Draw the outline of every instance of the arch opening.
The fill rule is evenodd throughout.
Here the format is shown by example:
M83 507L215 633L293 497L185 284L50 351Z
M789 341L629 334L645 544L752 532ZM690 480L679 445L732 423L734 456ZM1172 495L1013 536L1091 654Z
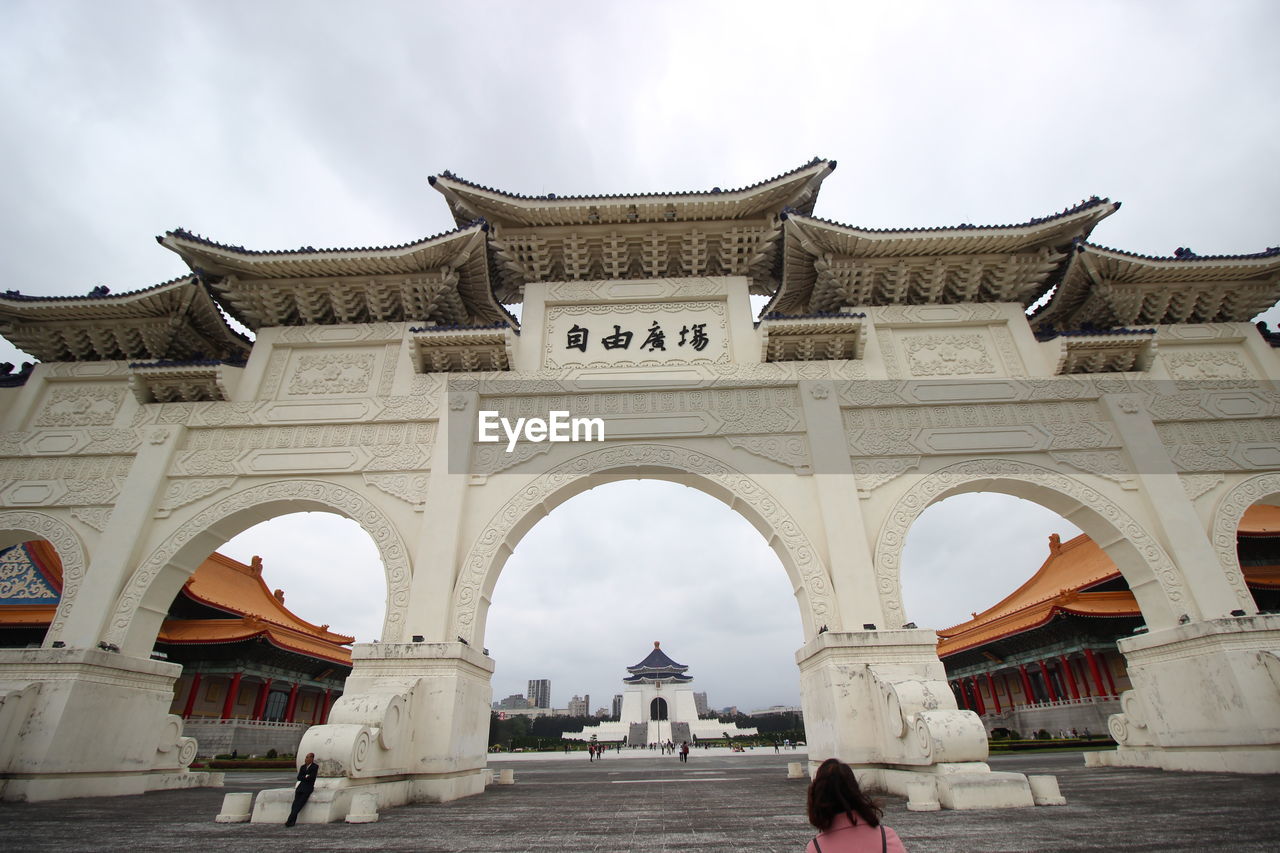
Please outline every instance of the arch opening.
M515 700L532 680L549 680L552 706L561 708L570 695L595 697L586 712L617 720L632 686L622 684L630 668L656 649L652 640L660 639L662 652L690 670L692 692L705 693L713 706L737 705L746 710L799 703L799 675L792 652L803 643L803 632L794 612L780 602L797 595L776 553L734 506L718 501L675 476L599 484L597 479L561 499L552 511L529 528L503 564L483 642L495 659L494 696ZM672 684L662 684L666 713L687 714ZM633 721L650 721L653 701L645 697Z
M107 642L117 644L124 653L144 657L154 640L176 594L207 558L228 542L258 524L295 513L315 512L335 514L354 521L368 536L381 561L386 581L385 609L382 624L382 638L388 641L398 641L403 632L404 612L407 605L410 573L407 551L397 531L378 508L361 495L344 487L309 481L294 481L253 487L213 503L188 520L145 557L126 584L105 635Z

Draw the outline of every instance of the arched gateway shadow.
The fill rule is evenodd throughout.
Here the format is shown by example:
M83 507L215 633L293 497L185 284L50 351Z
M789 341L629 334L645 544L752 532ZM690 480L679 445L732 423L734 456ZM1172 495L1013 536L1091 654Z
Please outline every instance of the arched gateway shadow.
M467 553L453 591L452 622L456 635L475 645L483 640L490 598L506 561L525 534L555 507L590 488L625 479L660 479L689 486L718 499L745 517L764 537L780 559L796 594L806 638L814 635L821 624L838 631L838 609L834 605L829 572L810 540L781 501L752 479L707 454L669 445L640 444L590 451L548 470L516 493L494 515Z
M387 602L382 637L385 642L399 642L403 637L411 577L409 554L399 532L379 508L351 488L315 480L287 480L251 487L218 501L185 522L142 562L125 585L105 634L106 641L117 644L125 654L147 657L172 598L205 558L233 536L254 525L288 513L314 511L335 513L356 521L372 538L381 555L387 580Z

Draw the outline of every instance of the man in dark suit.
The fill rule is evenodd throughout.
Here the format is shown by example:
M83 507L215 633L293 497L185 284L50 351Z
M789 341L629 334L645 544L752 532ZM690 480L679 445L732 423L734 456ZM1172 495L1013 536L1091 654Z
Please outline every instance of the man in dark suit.
M285 825L291 827L295 825L298 815L314 790L319 768L314 759L314 753L308 753L298 772L294 799L291 811Z

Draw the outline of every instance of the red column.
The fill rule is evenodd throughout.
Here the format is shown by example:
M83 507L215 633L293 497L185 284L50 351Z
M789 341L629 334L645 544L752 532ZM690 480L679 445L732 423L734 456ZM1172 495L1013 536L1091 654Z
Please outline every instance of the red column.
M295 711L300 684L293 682L290 692L285 715L285 722L291 723L295 721Z
M1031 705L1036 703L1036 699L1029 676L1026 665L1019 665L1019 669L1022 683L1025 695L1025 705Z
M1089 683L1087 668L1085 662L1082 660L1077 663L1077 669L1078 679L1083 695L1087 698L1092 696Z
M979 683L976 676L972 676L970 680L976 704L976 712L981 716L985 714L985 704L981 692Z
M951 682L950 685L955 693L956 693L957 701L961 710L968 710L968 705L962 682Z
M318 692L317 693L315 699L315 704L311 721L312 725L317 724L320 718L322 698Z
M196 671L193 675L187 699L182 714L183 718L190 718L193 712L198 690L200 686L202 678L202 674Z
M222 711L222 719L231 719L235 702L237 698L240 684L242 677L242 673L238 672L232 677Z
M1101 661L1100 668L1105 676L1110 689L1111 696L1118 696L1118 692L1112 678L1110 662L1103 657L1103 653L1099 651L1098 655Z
M1039 663L1046 687L1047 694L1050 702L1057 702L1057 696L1053 687L1046 661L1042 660Z
M992 673L988 673L987 676L988 683L994 706L994 713L998 715L1001 713L1001 707L998 695L996 683Z
M1085 655L1097 689L1096 695L1099 697L1105 696L1107 692L1098 665L1097 660L1091 648L1085 648Z
M256 722L262 720L265 708L266 701L268 697L273 679L269 678L265 678L260 686L258 695L254 707L253 718Z
M1068 659L1066 655L1060 656L1061 668L1064 674L1067 685L1072 695L1073 699L1078 701L1081 697Z
M323 700L323 712L321 718L321 724L327 723L330 709L330 702L331 688L326 688Z

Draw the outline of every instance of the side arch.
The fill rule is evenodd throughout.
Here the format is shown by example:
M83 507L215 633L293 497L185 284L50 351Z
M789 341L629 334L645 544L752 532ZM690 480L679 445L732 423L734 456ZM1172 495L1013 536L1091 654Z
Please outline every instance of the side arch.
M451 615L453 633L474 644L483 638L488 602L504 564L519 541L535 523L561 503L590 488L617 480L643 478L668 480L696 488L737 510L761 533L779 557L796 592L806 639L814 636L821 624L839 632L839 610L832 604L832 586L828 570L802 528L780 502L753 479L706 454L675 446L646 444L607 448L584 453L546 472L520 490L497 511L467 553L454 588Z
M62 567L62 592L53 620L46 632L42 647L49 648L55 640L59 640L65 629L66 622L84 577L87 561L83 544L80 538L70 526L54 516L34 511L0 511L0 550L35 538L49 541L57 551Z
M402 641L411 579L409 553L400 534L382 510L359 493L345 486L314 480L287 480L253 486L224 498L207 507L173 533L138 566L120 594L104 640L117 645L127 654L147 656L170 601L199 563L231 537L215 530L236 528L235 533L280 514L308 511L332 512L354 520L371 536L382 558L387 581L387 598L382 639L387 642Z
M1128 583L1151 630L1174 626L1179 616L1195 607L1186 594L1181 573L1157 540L1117 503L1084 483L1052 469L1017 460L993 459L961 462L928 474L898 499L887 514L876 541L875 556L876 579L889 625L906 621L901 594L901 555L908 529L927 507L947 497L967 492L992 491L1029 499L1066 517L1091 537L1114 561ZM1198 619L1199 613L1188 613Z
M1280 473L1272 472L1251 477L1233 487L1220 500L1211 532L1213 546L1217 554L1222 570L1246 613L1258 613L1257 605L1244 580L1238 557L1237 544L1237 531L1245 513L1251 505L1280 494Z

